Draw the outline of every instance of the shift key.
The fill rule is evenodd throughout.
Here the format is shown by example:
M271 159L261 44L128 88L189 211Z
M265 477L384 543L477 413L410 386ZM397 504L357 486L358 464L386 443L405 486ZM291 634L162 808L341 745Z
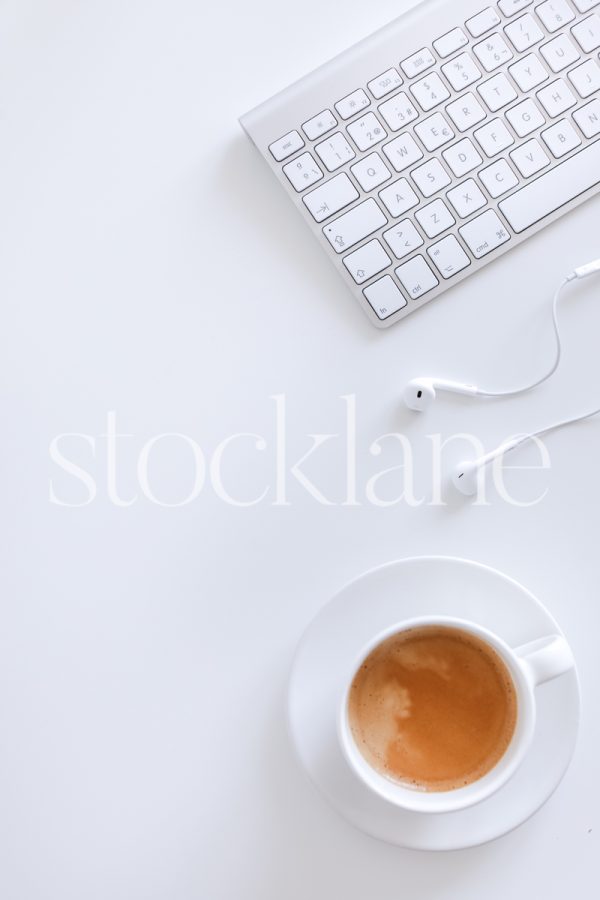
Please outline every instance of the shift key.
M340 253L349 248L387 224L387 220L374 199L370 198L357 206L325 227L323 231L336 253Z

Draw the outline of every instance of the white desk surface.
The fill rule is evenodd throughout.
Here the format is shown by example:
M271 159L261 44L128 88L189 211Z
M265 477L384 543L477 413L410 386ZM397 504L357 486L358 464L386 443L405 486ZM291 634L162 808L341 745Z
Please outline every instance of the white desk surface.
M337 501L327 508L290 484L290 506L272 506L273 394L287 394L289 460L304 454L311 434L344 428L342 395L357 394L360 473L367 476L383 466L366 451L377 434L404 430L415 447L417 489L429 491L428 433L471 431L493 448L504 436L598 404L599 282L588 281L563 307L565 357L558 376L533 395L491 404L448 398L419 419L398 404L405 379L428 372L500 385L534 377L552 355L549 298L558 279L573 266L598 256L600 199L593 200L401 325L381 334L367 322L236 122L238 115L393 17L403 3L325 5L315 0L290 7L268 0L207 5L193 0L5 0L0 5L0 254L2 406L2 591L0 618L0 895L15 900L317 900L409 897L413 900L589 896L597 868L599 833L598 525L600 421L587 423L549 438L551 472L511 474L510 489L523 500L549 489L541 504L517 508L492 495L490 506L344 507L338 447L315 455L306 473ZM368 568L404 556L437 553L464 556L495 566L529 586L558 618L576 652L583 686L584 714L576 756L563 783L542 811L514 833L488 846L456 853L425 856L375 842L342 821L306 782L290 752L283 719L286 681L294 646L309 620L341 585ZM208 487L189 505L167 509L144 498L136 479L136 460L148 439L168 431L193 436L208 458L222 439L235 432L259 432L268 442L262 454L240 441L223 461L229 490L249 499L271 481L271 495L248 509L227 505ZM174 503L189 492L193 477L191 452L181 440L162 439L151 452L150 475L155 494ZM49 503L49 478L59 499L76 504L88 496L82 483L53 464L47 446L63 431L96 437L64 439L63 450L94 476L98 496L85 507ZM109 410L117 412L118 439L117 492L132 505L118 507L107 496L106 425Z

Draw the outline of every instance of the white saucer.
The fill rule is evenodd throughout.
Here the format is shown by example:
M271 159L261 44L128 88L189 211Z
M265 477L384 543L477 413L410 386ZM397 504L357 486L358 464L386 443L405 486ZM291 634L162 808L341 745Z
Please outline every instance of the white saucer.
M493 631L514 647L549 633L561 633L555 621L539 601L515 581L488 567L470 561L441 557L421 557L394 562L368 572L342 589L311 622L298 647L291 675L288 712L291 737L301 763L318 789L349 822L372 836L403 847L427 850L450 850L470 847L495 839L518 826L539 809L557 787L573 755L578 730L580 702L577 672L573 670L536 689L538 715L533 743L519 770L503 788L482 803L461 811L442 814L404 812L370 792L351 771L340 751L336 731L336 716L348 670L364 644L378 632L403 619L428 614L451 615L469 619Z

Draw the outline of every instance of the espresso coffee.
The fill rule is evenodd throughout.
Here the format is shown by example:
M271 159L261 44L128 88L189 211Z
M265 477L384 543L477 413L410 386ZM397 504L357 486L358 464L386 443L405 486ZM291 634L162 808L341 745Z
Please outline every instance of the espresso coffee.
M349 723L356 744L367 762L379 773L406 786L429 791L447 791L468 785L485 775L502 757L510 743L516 725L517 703L515 687L508 668L495 650L479 637L455 627L432 625L407 630L388 637L370 653L356 673L350 688L348 707Z

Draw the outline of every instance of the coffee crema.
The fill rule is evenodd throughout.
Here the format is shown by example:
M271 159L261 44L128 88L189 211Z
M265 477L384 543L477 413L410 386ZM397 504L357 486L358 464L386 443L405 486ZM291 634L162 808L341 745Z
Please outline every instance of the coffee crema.
M455 627L424 625L398 633L386 639L369 654L355 674L349 693L348 710L350 728L357 746L368 763L381 774L406 786L429 791L445 791L463 787L482 777L497 764L509 746L516 725L517 701L515 686L506 664L489 644L475 635Z

